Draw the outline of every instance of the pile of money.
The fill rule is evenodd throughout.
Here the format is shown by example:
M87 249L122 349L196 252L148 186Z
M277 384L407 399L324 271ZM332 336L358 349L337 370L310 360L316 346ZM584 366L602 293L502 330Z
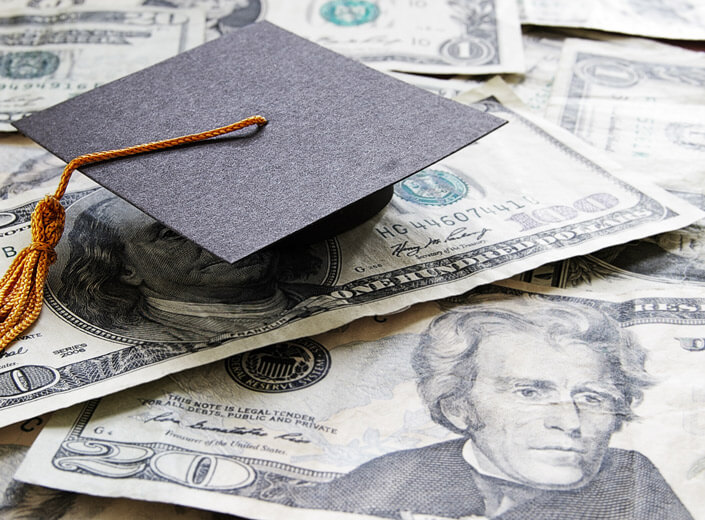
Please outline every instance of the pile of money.
M39 320L0 356L0 518L169 518L466 520L471 519L705 519L705 114L705 8L695 0L595 0L576 3L553 0L124 0L0 0L0 269L4 270L29 240L31 211L56 184L64 163L12 129L10 122L263 19L399 79L509 121L507 126L395 185L393 200L377 217L341 235L312 245L269 248L222 271L224 279L185 284L200 266L174 259L159 270L144 271L133 254L193 245L158 224L78 173L66 193L68 223L45 289L45 308Z

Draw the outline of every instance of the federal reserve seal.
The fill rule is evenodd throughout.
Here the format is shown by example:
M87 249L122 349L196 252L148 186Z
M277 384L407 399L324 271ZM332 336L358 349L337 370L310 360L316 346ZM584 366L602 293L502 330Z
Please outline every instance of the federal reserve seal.
M55 72L59 66L60 60L59 56L51 52L45 51L23 51L19 52L10 52L4 55L0 55L0 76L12 79L33 79L49 75Z
M279 393L302 389L312 385L320 380L327 374L330 367L330 356L327 350L320 344L309 339L299 339L281 343L230 357L225 361L228 374L240 385L251 390L268 393Z
M372 22L377 19L380 13L379 7L375 3L364 0L331 0L320 7L320 15L326 20L338 26L357 26Z
M404 200L421 205L442 206L449 205L462 199L468 192L468 186L464 181L452 173L441 170L427 168L398 183L394 187L395 194Z

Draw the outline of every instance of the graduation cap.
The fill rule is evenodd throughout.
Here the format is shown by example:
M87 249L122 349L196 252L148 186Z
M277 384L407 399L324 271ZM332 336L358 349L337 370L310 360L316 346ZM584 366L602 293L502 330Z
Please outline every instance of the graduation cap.
M19 130L65 161L99 150L116 150L132 147L128 152L89 155L73 163L86 175L157 220L221 258L232 263L283 239L321 240L353 226L377 213L391 197L393 184L434 163L500 126L503 120L413 87L308 41L265 21L249 26L143 70L100 87L14 123ZM32 270L38 272L36 296L20 310L16 304L23 279L9 272L0 283L0 349L38 317L43 283L53 252L56 219L63 221L63 209L55 196L32 223L47 228L40 237L33 229L33 246L15 264L37 257ZM169 139L158 145L134 146L201 131L187 138ZM66 188L62 180L58 200ZM17 333L4 342L9 330Z

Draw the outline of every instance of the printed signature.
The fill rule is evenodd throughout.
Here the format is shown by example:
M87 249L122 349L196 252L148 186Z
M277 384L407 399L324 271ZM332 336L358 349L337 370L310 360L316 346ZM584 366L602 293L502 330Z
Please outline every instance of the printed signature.
M214 432L221 434L243 436L266 437L270 435L260 427L222 427L209 424L208 420L203 420L193 423L186 423L172 412L165 412L158 415L147 417L141 420L145 423L153 422L174 424L194 430ZM285 440L289 442L300 444L305 443L310 443L311 441L304 438L302 434L297 432L286 433L275 436L274 438Z
M481 240L490 229L486 228L476 231L470 231L465 227L458 227L442 240L440 239L430 238L426 244L422 246L412 244L406 240L400 243L391 246L393 256L400 257L404 256L409 257L415 257L419 255L421 251L431 246L437 245L463 239L471 238L477 242Z

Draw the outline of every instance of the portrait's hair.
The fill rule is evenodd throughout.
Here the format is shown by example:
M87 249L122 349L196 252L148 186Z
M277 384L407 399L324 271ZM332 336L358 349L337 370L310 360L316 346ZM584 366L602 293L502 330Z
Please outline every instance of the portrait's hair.
M433 320L421 337L420 343L414 354L413 363L418 379L419 392L429 409L433 420L454 432L469 436L482 426L482 418L478 417L467 400L477 375L476 355L480 344L494 338L502 342L502 335L511 332L538 338L555 347L578 342L603 355L613 382L619 390L620 396L616 403L616 427L633 418L632 408L643 396L642 389L651 385L651 380L644 368L646 353L629 332L619 327L617 322L596 308L567 301L553 302L537 297L497 297L480 297L471 305L456 307ZM462 430L454 425L443 413L441 402L454 403L458 406L468 406L468 429Z
M143 231L143 220L136 226L131 226L130 221L140 211L118 197L103 193L97 193L98 201L91 195L77 212L67 229L65 239L57 246L60 259L66 258L65 265L55 272L54 280L50 279L50 284L59 302L88 323L115 332L129 332L134 333L147 327L150 336L159 332L151 330L156 326L145 321L147 303L140 287L126 282L124 278L133 263L126 248L126 241L140 238ZM249 286L242 285L240 305L271 297L277 289L280 281L291 281L312 276L323 270L323 261L309 245L287 249L285 265L280 265L281 251L276 247L269 248L262 264L252 265L244 258L245 265L239 269L244 275L251 276L263 265L268 267L264 275Z
M70 249L70 255L61 276L62 285L57 294L59 300L68 305L71 310L91 324L110 329L125 329L141 321L139 310L141 306L142 296L138 288L125 283L121 279L125 264L125 246L118 232L116 217L119 212L119 205L126 204L117 198L108 198L93 205L78 215L71 230L66 238Z

